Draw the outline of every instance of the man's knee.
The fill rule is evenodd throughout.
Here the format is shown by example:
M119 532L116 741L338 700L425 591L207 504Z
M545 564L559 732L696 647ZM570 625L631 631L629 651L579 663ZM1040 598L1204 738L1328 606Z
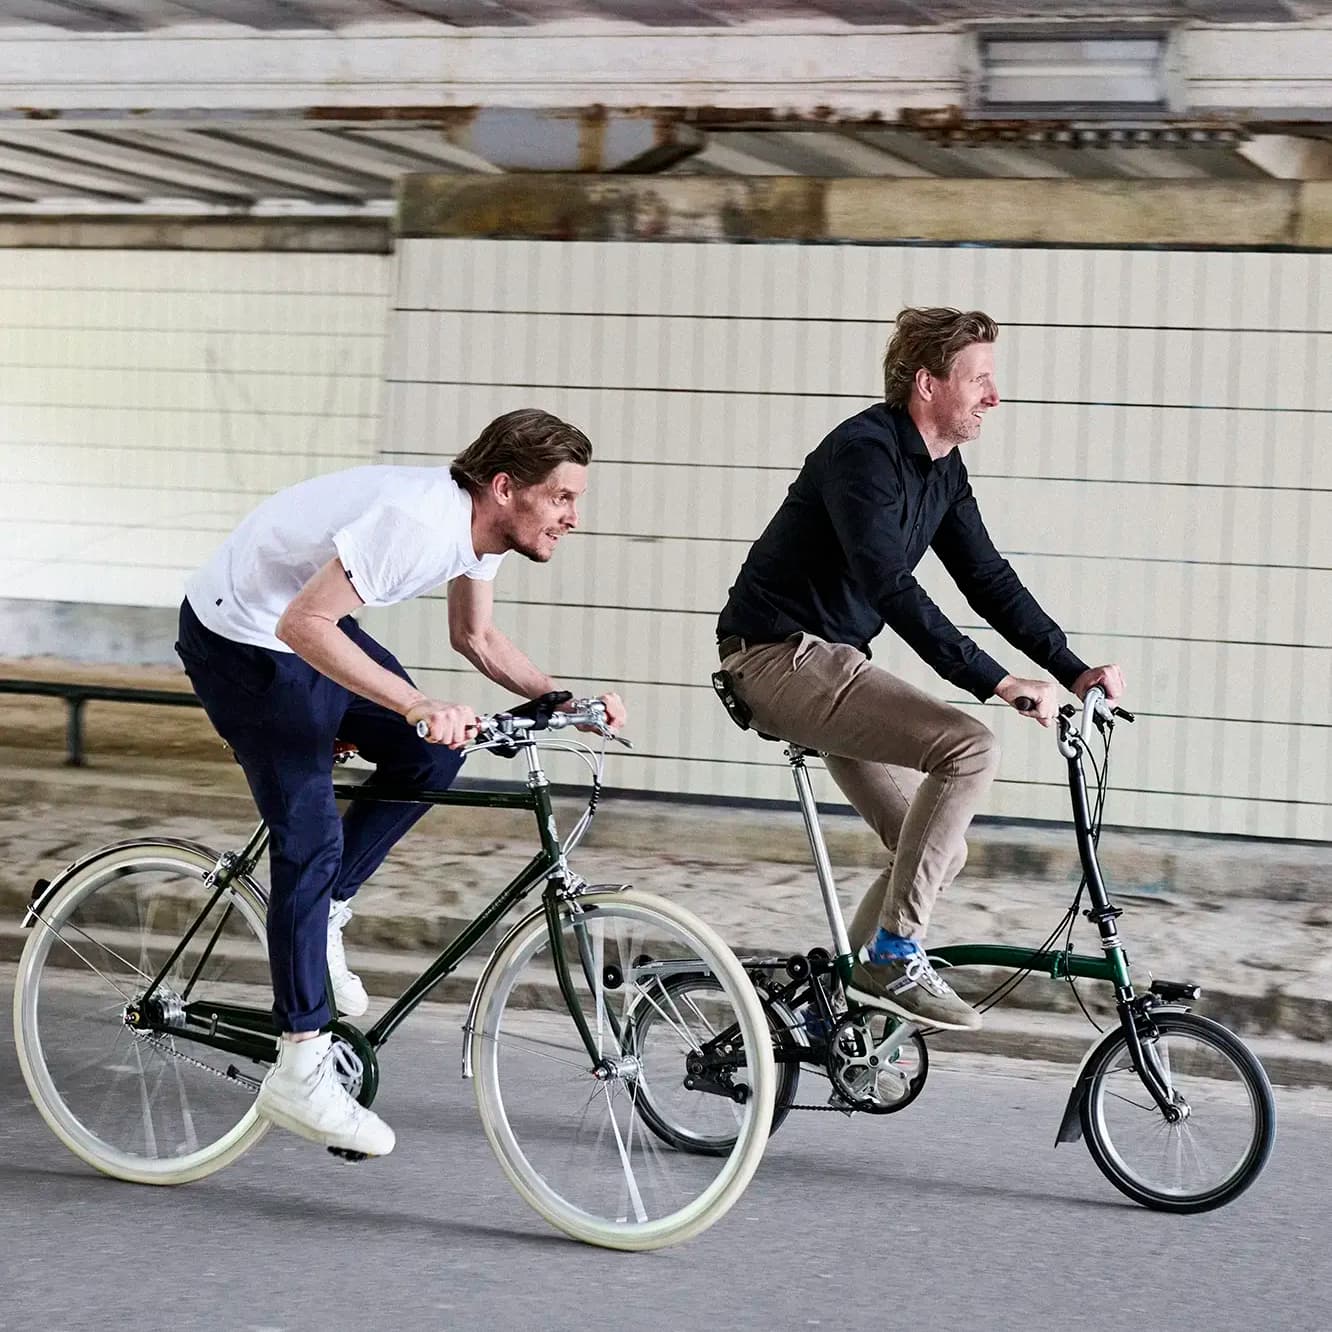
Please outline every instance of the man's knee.
M1001 747L996 735L984 724L977 722L975 726L975 734L972 744L972 750L978 764L982 765L986 771L992 774L998 771L1001 757Z
M968 775L995 774L999 767L1001 751L998 739L988 726L966 715L963 720L948 738L948 742L943 746L937 768Z

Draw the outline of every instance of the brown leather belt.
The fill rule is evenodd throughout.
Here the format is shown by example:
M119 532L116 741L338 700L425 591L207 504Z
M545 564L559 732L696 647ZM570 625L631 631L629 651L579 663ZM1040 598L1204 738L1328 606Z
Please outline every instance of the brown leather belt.
M729 656L736 652L743 651L746 645L746 641L738 635L731 635L724 638L719 639L718 644L719 659L723 661Z

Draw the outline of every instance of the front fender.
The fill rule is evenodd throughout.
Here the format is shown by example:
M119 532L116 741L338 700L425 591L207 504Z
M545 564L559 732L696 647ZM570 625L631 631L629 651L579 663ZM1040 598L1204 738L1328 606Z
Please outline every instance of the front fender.
M480 999L484 987L495 967L499 958L504 954L513 938L544 912L544 905L538 905L515 922L495 947L475 983L463 1025L464 1040L462 1046L462 1077L469 1080L473 1077L472 1054L472 1038L475 1028Z
M1120 1027L1115 1027L1089 1048L1081 1062L1066 1104L1056 1137L1055 1146L1068 1142L1076 1142L1082 1138L1081 1109L1091 1085L1090 1068L1098 1055L1115 1043L1124 1040L1124 1034ZM1183 1004L1157 1004L1150 1012L1167 1011L1189 1011L1188 1006Z

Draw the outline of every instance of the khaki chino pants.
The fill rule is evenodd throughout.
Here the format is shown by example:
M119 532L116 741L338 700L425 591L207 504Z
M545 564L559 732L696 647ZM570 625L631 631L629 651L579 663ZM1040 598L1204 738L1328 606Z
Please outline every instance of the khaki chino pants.
M754 728L821 752L833 780L881 840L891 860L861 901L849 929L851 943L858 951L880 926L907 938L924 939L936 897L956 877L966 860L965 832L998 771L999 751L994 735L981 723L874 665L856 648L803 634L778 643L747 644L722 659L742 700L752 709Z

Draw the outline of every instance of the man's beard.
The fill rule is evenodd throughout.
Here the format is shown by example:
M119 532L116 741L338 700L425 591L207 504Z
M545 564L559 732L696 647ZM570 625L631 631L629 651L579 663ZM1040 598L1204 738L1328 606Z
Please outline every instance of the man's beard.
M945 442L955 446L976 439L980 433L982 422L969 412L966 415L951 423L944 437Z
M553 554L553 547L544 552L535 546L521 542L517 539L511 536L510 541L512 550L531 561L540 563L549 562Z

